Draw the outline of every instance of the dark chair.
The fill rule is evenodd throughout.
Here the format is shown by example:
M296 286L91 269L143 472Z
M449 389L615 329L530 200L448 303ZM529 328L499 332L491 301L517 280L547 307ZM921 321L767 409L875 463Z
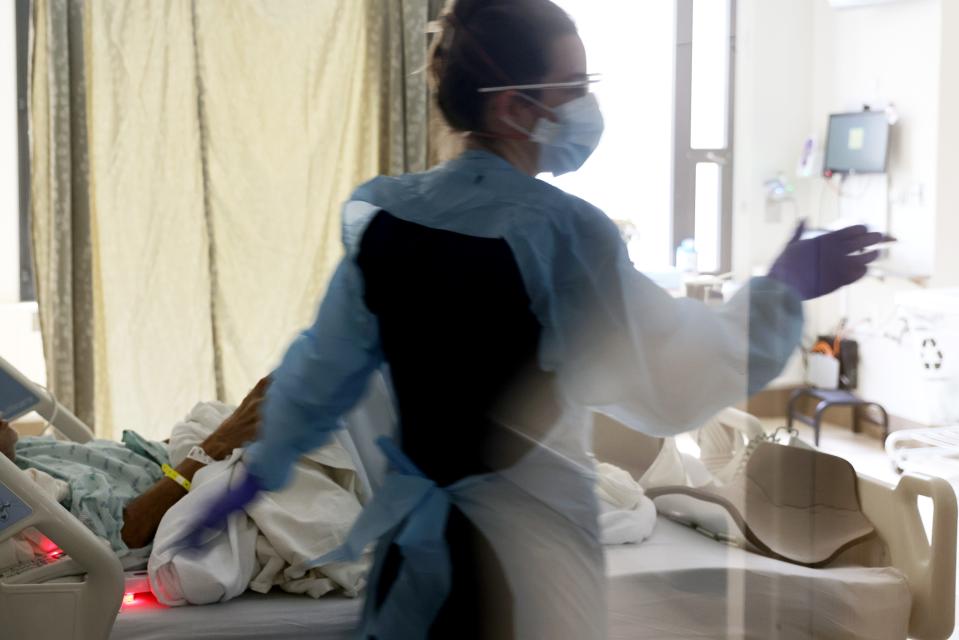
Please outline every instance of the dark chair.
M884 440L889 433L889 419L886 410L878 403L862 400L847 390L828 390L813 388L802 388L793 392L788 403L787 426L791 428L795 419L814 428L815 436L815 445L819 445L822 418L827 410L834 407L851 407L853 411L853 432L859 432L860 410L864 407L874 407L881 416ZM810 416L802 413L798 408L800 401L805 398L813 398L819 400L814 415Z

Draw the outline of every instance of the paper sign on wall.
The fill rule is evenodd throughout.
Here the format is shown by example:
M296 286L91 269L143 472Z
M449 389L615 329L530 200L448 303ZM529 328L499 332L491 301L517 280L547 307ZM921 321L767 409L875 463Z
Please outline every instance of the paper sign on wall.
M863 150L865 143L865 129L861 127L854 127L849 130L849 137L848 146L849 150L856 151Z

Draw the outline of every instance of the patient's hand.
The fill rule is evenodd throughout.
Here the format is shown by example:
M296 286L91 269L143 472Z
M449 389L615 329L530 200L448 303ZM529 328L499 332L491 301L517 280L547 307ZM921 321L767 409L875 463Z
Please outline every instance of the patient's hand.
M121 536L126 545L132 549L144 547L153 539L162 518L169 508L187 493L177 484L165 478L157 482L151 488L128 504L124 511L124 520ZM255 439L259 422L259 409L270 381L265 378L254 387L234 413L223 422L218 429L201 444L207 454L217 460L224 459L236 449ZM177 471L187 479L192 481L194 473L204 465L188 458L177 467Z
M4 455L12 461L16 460L16 451L15 446L18 440L18 434L7 422L0 420L0 454Z
M207 454L216 460L224 459L232 453L234 449L242 447L255 439L260 420L259 410L270 382L269 376L259 381L257 385L252 389L233 414L224 421L219 428L202 443L202 447Z
M151 488L128 504L124 511L124 521L120 536L130 549L140 548L148 544L154 537L162 517L186 492L177 484L165 478L157 482ZM224 459L235 449L255 439L259 422L259 409L270 381L265 378L254 387L234 413L223 422L218 429L201 444L208 455L217 460ZM195 472L204 465L188 458L177 467L177 471L187 479L192 480Z

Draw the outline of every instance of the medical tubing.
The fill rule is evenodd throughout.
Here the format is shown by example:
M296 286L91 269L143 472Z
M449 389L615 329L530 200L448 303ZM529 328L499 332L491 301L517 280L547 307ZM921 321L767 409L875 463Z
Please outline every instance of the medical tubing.
M59 411L59 404L54 393L49 389L45 387L40 387L47 395L53 407L53 411L51 417L47 421L48 428L56 429L55 424Z

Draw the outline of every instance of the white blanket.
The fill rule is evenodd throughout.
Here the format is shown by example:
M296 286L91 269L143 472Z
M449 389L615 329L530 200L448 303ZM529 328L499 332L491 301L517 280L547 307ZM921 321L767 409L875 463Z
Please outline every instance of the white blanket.
M599 463L596 468L597 474L596 492L600 506L599 520L601 531L601 540L603 545L618 545L642 542L652 534L656 521L656 509L652 501L646 496L642 487L627 471L606 463Z
M345 538L361 509L354 460L338 442L309 453L295 468L291 482L283 491L265 494L229 520L227 530L219 534L200 550L182 550L175 546L189 525L197 521L209 503L245 472L241 450L236 450L230 458L199 470L195 475L191 492L166 513L159 527L148 567L152 589L158 600L168 605L199 604L227 601L241 594L248 588L265 593L274 585L293 593L305 593L317 598L335 589L353 597L363 588L369 559L356 563L333 564L298 573L291 570L291 566L316 557L338 547ZM175 463L191 447L207 436L233 409L217 403L204 403L196 407L184 423L175 427L171 439L171 458Z

